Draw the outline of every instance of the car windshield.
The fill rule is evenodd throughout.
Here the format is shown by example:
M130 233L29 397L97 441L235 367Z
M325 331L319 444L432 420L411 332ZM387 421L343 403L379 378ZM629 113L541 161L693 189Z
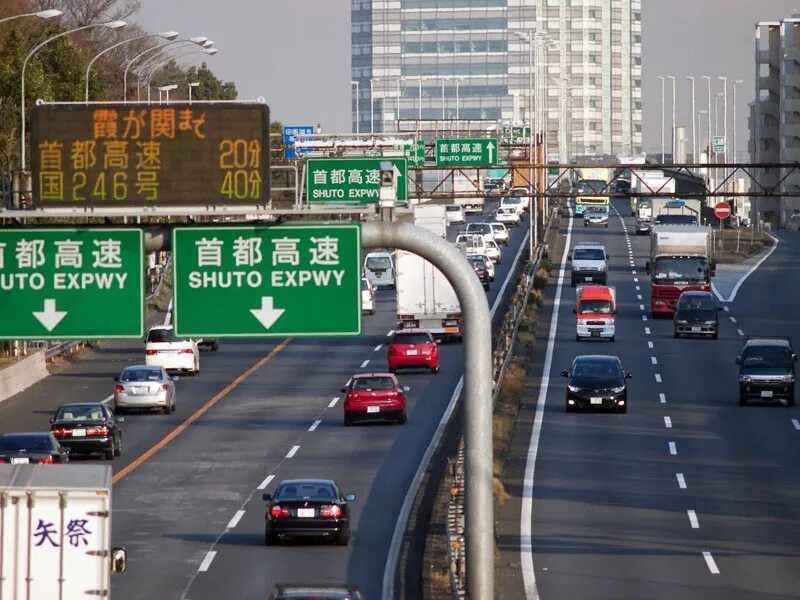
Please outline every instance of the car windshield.
M697 311L712 311L716 310L716 304L712 298L703 296L691 296L693 297L679 299L678 306L678 310Z
M126 382L160 381L162 377L160 369L148 368L125 368L120 377L120 381Z
M652 199L647 197L640 197L639 201L638 202L638 207L640 208L647 209L651 209L652 207Z
M585 212L588 213L604 214L608 214L609 211L608 206L602 205L604 206L588 206L585 208Z
M575 249L573 255L573 260L595 260L600 261L605 260L605 253L603 249L597 248L584 248L580 249Z
M68 405L60 408L56 415L55 420L60 421L102 421L105 417L104 412L102 407L97 405Z
M467 232L472 233L479 233L483 234L492 232L492 228L489 224L479 223L473 223L468 225Z
M469 262L471 263L473 267L481 268L485 268L485 260L481 257L480 257L473 256L468 258Z
M383 269L388 269L392 266L389 257L368 257L366 260L366 268L374 270Z
M619 366L615 361L608 360L594 361L581 361L575 364L572 376L574 384L580 387L589 387L610 385L623 385L623 378Z
M676 281L704 281L708 278L707 260L703 257L657 257L653 267L653 280L660 283L667 284Z
M511 197L507 198L504 198L502 202L505 205L521 205L523 201L524 200L520 197Z
M607 300L591 299L589 300L584 300L580 302L580 310L582 314L592 314L607 315L612 313L612 309L611 302Z
M36 452L49 452L55 449L49 434L32 434L26 435L0 436L0 452L15 452L19 451Z
M745 349L742 358L742 366L761 368L785 368L791 366L792 362L791 350L785 346L753 346Z
M450 206L446 206L446 211L449 212L461 212L462 208L460 205L448 205Z
M159 328L150 330L147 341L151 343L160 343L173 342L177 341L173 331L171 328Z
M354 380L352 384L352 389L357 391L390 390L395 387L394 381L388 377L371 377L367 378L359 378Z
M369 285L368 280L362 278L361 283L361 289L363 290L367 290L369 289Z
M607 186L606 182L602 180L584 180L578 184L578 191L585 193L594 193L603 192Z
M282 484L278 489L275 495L275 501L308 500L327 500L332 501L337 499L336 491L333 485L325 482L293 482Z
M411 334L407 333L405 334L395 334L392 343L395 344L420 344L431 343L431 340L428 334L424 333L415 333Z
M663 214L657 216L655 222L658 225L670 224L683 225L698 225L697 217L693 215L673 215Z

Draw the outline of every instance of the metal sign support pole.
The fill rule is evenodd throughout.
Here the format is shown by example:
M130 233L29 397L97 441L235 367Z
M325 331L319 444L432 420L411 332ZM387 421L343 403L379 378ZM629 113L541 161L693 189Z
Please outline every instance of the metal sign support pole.
M472 600L494 600L494 529L492 483L492 407L491 326L489 307L481 286L470 265L454 245L428 231L407 223L368 222L362 224L362 243L365 248L378 247L403 249L414 253L428 260L446 276L457 293L463 316L465 361L464 365L466 472L465 493L466 507L465 521L467 572L467 596Z

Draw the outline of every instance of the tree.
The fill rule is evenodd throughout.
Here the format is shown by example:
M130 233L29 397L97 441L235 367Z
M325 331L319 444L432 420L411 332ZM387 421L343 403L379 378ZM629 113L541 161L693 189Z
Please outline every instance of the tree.
M233 82L223 82L215 76L204 61L199 68L191 67L186 71L186 82L198 82L201 84L193 90L193 97L199 100L235 100L238 96L238 92Z

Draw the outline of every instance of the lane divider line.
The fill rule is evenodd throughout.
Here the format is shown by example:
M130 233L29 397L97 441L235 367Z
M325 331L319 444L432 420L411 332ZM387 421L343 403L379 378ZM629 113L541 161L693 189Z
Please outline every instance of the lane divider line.
M382 344L378 344L374 349L375 352L379 351L382 347Z
M729 312L730 310L729 306L725 305L724 307L723 305L723 309L725 312Z
M651 362L653 365L657 365L658 364L656 356L651 356Z
M394 329L390 330L389 331L386 335L386 337L391 337L394 333Z
M199 572L204 572L208 571L213 560L216 555L217 551L208 551L206 555L200 565L198 569Z
M286 455L286 458L293 458L299 450L301 446L299 445L294 445L288 452Z
M666 402L666 397L664 393L659 393L659 397L660 403L665 404Z
M646 335L651 335L651 332L649 327L645 327L644 330Z
M640 286L638 285L635 286L636 291L640 291Z
M163 323L165 326L170 324L172 316L173 302L174 297L170 297L170 299L165 315Z
M641 311L645 311L645 306L642 304L639 305Z
M745 335L742 329L737 329L737 331L738 335L744 337Z
M268 475L257 487L258 491L259 490L267 489L266 488L271 482L275 477L274 475Z
M179 435L217 403L238 387L253 374L264 366L276 355L288 345L292 338L286 338L271 350L267 356L263 357L243 373L237 377L159 441L113 476L112 483L116 483L138 468Z
M687 510L688 517L690 522L690 525L692 529L698 529L699 527L699 522L695 510Z
M674 456L677 455L677 451L676 444L674 441L669 441L668 444L669 450L669 454Z
M796 419L792 419L792 423L795 429L799 431L800 431L800 420Z
M246 510L238 510L231 519L227 525L227 529L232 529L236 527L236 526L244 515Z
M733 302L741 286L751 274L763 264L773 253L777 249L779 242L778 238L768 233L767 234L774 242L768 251L740 278L734 287L727 300L723 299L721 295L716 288L716 286L712 283L711 287L713 292L721 302Z
M654 347L654 345L652 341L648 341L647 344L649 349L653 349Z
M662 379L660 373L656 373L654 376L657 383L662 383Z
M637 300L642 300L642 296L641 294L637 294Z
M367 359L361 364L360 368L365 368L369 363L370 362L369 359Z
M638 277L634 277L633 281L637 283L639 282L639 281Z
M732 323L736 323L737 322L735 317L731 316L729 316L729 318Z
M676 473L676 478L680 489L687 489L687 486L683 473Z
M709 569L712 574L719 574L720 572L714 559L710 551L704 551L702 554L705 561Z
M642 319L643 321L647 321L648 319L646 315L642 315Z
M314 432L321 423L321 420L316 420L308 429L309 432Z
M672 418L668 416L664 416L664 423L666 428L671 428L673 427L671 419Z
M334 397L329 403L328 408L332 408L336 405L340 398L338 397Z

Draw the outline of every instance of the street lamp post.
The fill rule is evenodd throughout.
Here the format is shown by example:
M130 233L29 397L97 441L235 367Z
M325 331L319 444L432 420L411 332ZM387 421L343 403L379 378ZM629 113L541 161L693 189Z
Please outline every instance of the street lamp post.
M520 39L528 44L528 86L527 113L529 128L529 147L528 151L529 173L529 240L529 260L533 262L535 254L536 238L538 231L534 224L536 213L538 206L533 197L534 187L534 171L533 166L534 158L533 154L534 148L534 136L537 135L533 118L533 71L534 63L533 50L534 42L533 31L531 28L527 33L515 31L513 33Z
M23 61L21 73L21 170L26 171L26 159L25 148L26 126L25 119L26 115L25 96L25 73L28 62L35 53L44 46L54 40L79 31L97 27L105 27L109 29L114 30L125 27L127 23L121 20L115 20L104 23L94 23L71 29L57 34L45 40L30 50Z
M464 77L455 77L456 87L456 112L455 116L457 121L459 120L460 116L460 106L459 85L460 81L464 80Z
M711 164L712 144L711 113L711 77L704 75L701 78L706 80L708 85L707 90L707 161L706 159L707 164Z
M418 121L417 128L419 129L422 118L422 79L421 76L418 80Z
M131 67L138 59L146 54L156 51L160 53L168 46L189 42L201 45L207 42L208 38L201 36L191 38L171 41L166 44L152 47L144 50L127 61L124 71L123 78L123 103L127 103L127 84L128 74ZM140 101L139 90L137 87L137 101Z
M164 92L166 93L166 103L169 104L169 92L172 90L177 89L177 84L170 84L158 87L159 93L159 102L161 102L161 93Z
M355 80L350 81L351 86L354 85L356 86L356 133L360 133L360 117L359 100L360 90L359 81Z
M49 9L40 11L14 15L0 19L0 23L2 23L22 18L31 17L36 17L47 20L59 17L64 14L62 11L54 9Z
M727 77L720 76L717 78L723 82L723 134L724 142L723 161L726 165L728 162L728 148L729 142L727 134L727 125L728 121L727 116ZM725 186L726 192L728 187L727 176L727 167L723 167L723 177L725 181Z
M171 62L187 56L202 53L212 56L216 54L219 50L215 48L209 48L211 49L195 50L190 50L190 51L164 60L155 65L149 73L146 79L148 93L147 102L150 102L150 91L152 79L156 72L165 65Z
M371 76L370 81L370 134L374 134L374 81L378 78L372 78Z
M442 114L442 121L444 122L445 118L446 118L445 113L445 80L443 77L441 80L441 92ZM444 123L441 125L444 127Z
M189 82L188 85L188 101L191 106L192 102L192 89L196 87L199 87L200 83L201 82Z
M691 76L687 76L686 79L691 81L691 112L692 152L692 162L696 163L697 161L696 129L695 86L695 77Z
M138 91L141 86L142 80L142 74L145 73L147 67L160 57L175 48L181 45L187 45L190 43L194 43L204 49L209 49L214 45L213 41L203 37L200 37L187 40L176 40L159 47L157 47L157 51L139 64L137 70L137 101L138 99ZM177 44L174 48L170 48L173 44ZM201 42L195 40L204 40Z
M160 37L169 41L175 40L179 34L177 31L167 31L154 34L146 34L120 41L101 51L92 58L87 65L85 79L85 102L89 102L89 83L90 71L94 63L103 55L118 47L131 42L152 37Z
M737 153L737 123L736 112L737 100L736 85L743 83L743 79L738 79L733 82L733 138L732 151L733 157L731 161L735 163L738 162Z
M661 160L662 166L665 162L665 117L664 102L665 80L665 76L656 76L660 80L661 86Z
M675 76L670 75L666 77L671 80L672 88L672 112L671 135L671 143L672 163L675 164L676 160L677 147L676 138L676 80Z

